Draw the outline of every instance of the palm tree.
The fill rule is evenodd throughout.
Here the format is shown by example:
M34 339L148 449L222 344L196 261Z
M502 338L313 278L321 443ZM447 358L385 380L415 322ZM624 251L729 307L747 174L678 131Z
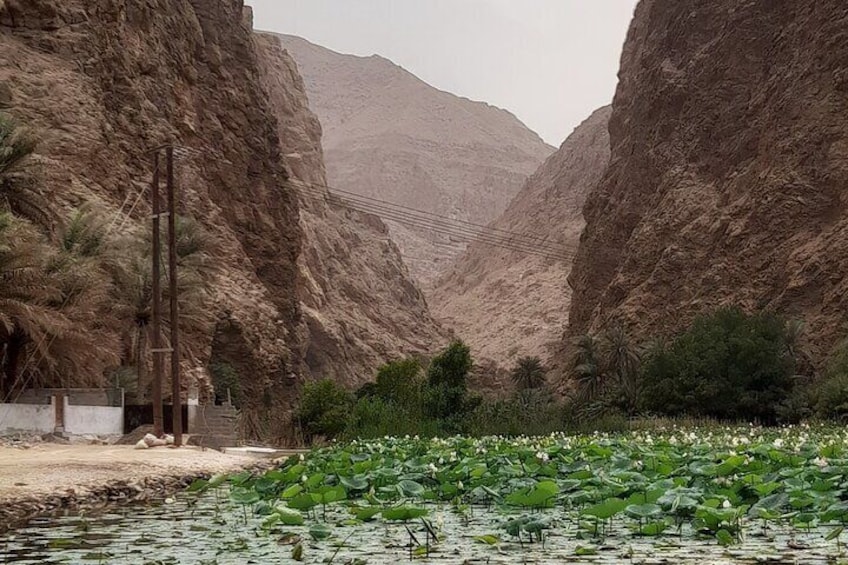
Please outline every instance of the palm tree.
M0 346L2 350L2 375L0 379L0 401L7 400L18 384L19 373L28 345L33 344L38 353L45 353L42 349L48 335L60 330L62 322L48 304L60 297L60 290L46 274L44 264L48 249L40 235L29 223L21 220L7 212L0 212Z
M604 361L604 371L610 379L614 380L622 396L627 412L631 414L635 413L638 403L641 385L639 375L642 352L640 348L632 343L623 326L617 325L604 331L602 335L602 357Z
M28 165L37 146L37 140L30 130L21 126L7 114L0 113L0 209L13 212L52 230L53 224L48 201L33 184L28 172Z
M113 281L114 313L123 322L124 362L136 367L138 400L143 400L148 392L151 384L149 361L149 344L151 337L153 284L150 234L136 232L125 237L113 239L109 244L112 250L104 259ZM210 235L192 218L176 217L176 245L178 260L178 302L180 310L180 326L185 335L206 335L214 321L209 288L210 282L216 271L210 258L210 252L214 250L214 244ZM196 365L201 345L184 338L181 342L181 355ZM162 275L163 301L166 312L169 298L167 286L168 270L167 262L163 256ZM167 314L162 319L163 345L169 344L169 320Z
M546 378L545 369L541 361L538 357L531 357L527 356L519 359L516 364L511 373L511 379L518 390L528 390L541 388L545 384Z
M592 334L585 334L576 338L574 344L575 348L571 363L572 371L576 378L577 384L577 400L579 404L584 405L593 401L599 397L605 386L605 377L600 356L598 340Z

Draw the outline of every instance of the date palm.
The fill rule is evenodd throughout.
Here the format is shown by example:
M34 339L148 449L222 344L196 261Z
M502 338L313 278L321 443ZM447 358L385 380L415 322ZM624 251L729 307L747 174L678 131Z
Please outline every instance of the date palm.
M137 231L111 241L112 250L104 260L114 282L113 294L115 315L123 322L124 362L135 367L137 378L137 391L140 401L144 399L151 385L149 350L152 337L152 309L153 285L150 233ZM187 335L208 335L210 327L214 323L209 286L215 270L209 256L214 247L211 237L196 221L178 216L176 223L176 233L178 264L178 302L180 310L180 328ZM168 267L165 253L162 259L163 316L162 330L163 346L169 344L168 294ZM202 345L184 338L181 342L181 356L196 365Z
M95 264L65 249L56 249L27 221L6 212L0 214L0 343L3 349L2 391L5 398L26 386L101 386L105 368L116 362L114 333L110 331L105 314L108 307L107 283Z
M42 195L31 174L32 157L37 146L37 139L32 132L4 113L0 113L0 209L13 212L51 230L54 224L47 199Z
M636 413L641 387L639 372L641 365L642 349L632 342L622 326L616 325L603 332L601 342L601 347L604 369L609 381L614 382L617 387L626 411L630 414Z
M59 331L63 325L49 305L60 297L60 290L46 273L45 262L49 249L38 232L28 223L17 218L8 212L0 212L0 346L2 350L2 376L0 380L0 400L7 400L18 385L19 374L28 348L43 354L43 346L51 332Z
M519 359L511 372L510 376L512 381L518 390L531 390L540 388L545 384L546 378L545 369L541 361L538 357L531 357L527 356Z
M577 387L576 398L579 405L585 405L597 399L605 387L605 375L601 357L600 346L596 337L590 334L585 334L576 338L574 342L574 353L571 360L571 370L575 377Z

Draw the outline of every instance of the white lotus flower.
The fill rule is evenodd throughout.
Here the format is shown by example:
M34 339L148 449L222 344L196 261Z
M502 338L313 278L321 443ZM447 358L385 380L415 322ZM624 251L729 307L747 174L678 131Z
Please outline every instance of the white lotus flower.
M732 505L730 501L728 500L724 500L723 504L722 502L722 506L724 509L728 509L732 507Z

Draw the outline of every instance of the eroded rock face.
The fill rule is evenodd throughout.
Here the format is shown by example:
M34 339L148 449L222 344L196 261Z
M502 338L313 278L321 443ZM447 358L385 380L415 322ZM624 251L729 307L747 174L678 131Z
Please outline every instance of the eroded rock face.
M412 280L385 226L379 218L335 206L325 187L327 183L321 144L322 127L316 116L310 111L304 85L294 61L282 47L278 35L260 33L257 37L264 82L277 118L284 157L291 181L295 186L310 185L317 187L312 196L303 195L300 202L300 224L305 236L299 261L298 296L303 314L302 335L304 370L311 378L331 378L351 386L373 379L378 365L405 355L430 353L445 343L449 338L433 319L421 292Z
M0 83L8 87L10 111L42 136L37 157L42 185L59 210L94 200L113 213L149 185L151 176L149 149L170 141L192 150L177 162L182 212L198 219L220 245L214 303L209 306L226 327L236 326L249 351L253 400L273 409L290 401L288 385L300 371L298 328L301 320L297 290L298 264L301 240L296 197L286 180L275 118L262 85L251 29L244 23L241 0L123 0L7 0L0 11ZM133 210L129 223L147 223L150 211L148 191ZM205 347L207 361L215 327L206 327L187 337Z
M569 291L566 280L584 223L582 209L586 196L603 175L609 161L609 137L607 129L611 108L606 107L596 111L573 132L557 151L531 176L503 214L488 226L493 234L501 229L535 238L531 245L521 245L537 252L505 249L479 242L473 244L459 258L448 274L438 280L431 304L435 315L471 345L474 353L495 361L503 367L511 365L521 356L538 356L547 362L564 333L567 320Z
M554 150L507 111L437 90L381 56L361 57L340 54L292 36L281 36L284 45L291 53L303 74L311 104L324 127L324 146L329 184L356 194L483 225L498 217L525 181ZM428 293L432 283L466 244L425 225L411 226L388 221L389 229L414 277Z
M610 126L612 153L610 167L584 208L587 225L570 278L574 291L570 315L571 335L596 329L610 319L622 320L642 336L664 335L679 328L704 309L732 302L751 309L769 308L805 319L812 353L820 359L844 333L845 313L848 309L848 221L846 202L848 182L848 6L841 0L810 2L641 0L626 42Z

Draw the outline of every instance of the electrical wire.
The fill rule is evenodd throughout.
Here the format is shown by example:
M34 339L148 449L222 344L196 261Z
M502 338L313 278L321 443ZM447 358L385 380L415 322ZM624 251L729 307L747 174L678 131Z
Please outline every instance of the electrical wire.
M426 230L451 237L465 242L486 244L519 252L539 255L564 261L571 261L575 254L575 250L560 246L555 246L549 243L544 245L532 243L521 233L498 230L510 236L488 232L484 229L472 229L468 227L406 211L411 209L404 207L404 211L395 209L392 204L382 205L357 201L335 195L303 188L298 191L302 198L342 207L363 213L375 215L383 219L411 227Z

